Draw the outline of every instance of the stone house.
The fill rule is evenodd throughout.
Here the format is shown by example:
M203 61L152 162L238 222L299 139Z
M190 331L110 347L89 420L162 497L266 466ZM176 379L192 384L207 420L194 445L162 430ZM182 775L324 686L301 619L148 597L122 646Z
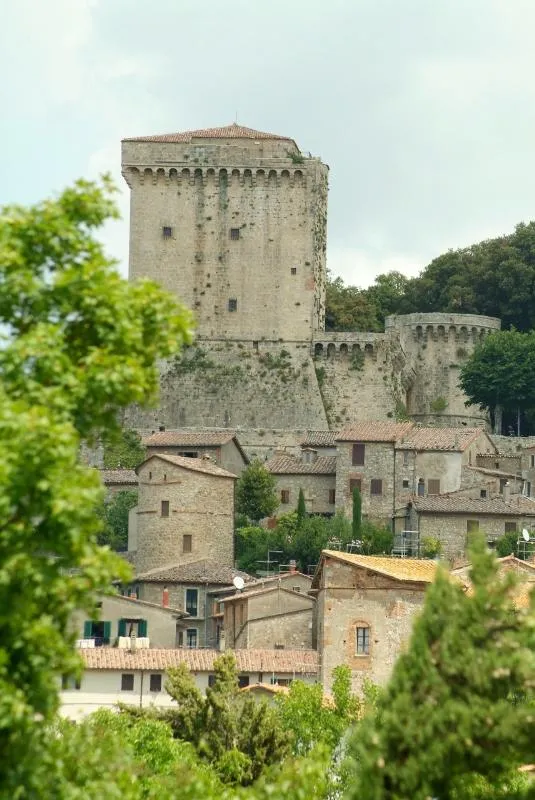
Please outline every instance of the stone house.
M520 583L526 583L535 585L535 563L519 559L513 555L508 556L497 559L499 572L502 575L512 571L515 575ZM450 570L452 574L457 576L467 583L469 583L470 577L471 564L468 563Z
M528 496L532 496L532 493L535 493L535 446L532 445L525 448L522 453L521 458L521 464L522 474L526 482L525 491Z
M147 457L159 453L191 458L201 458L206 455L217 465L237 475L247 466L249 460L242 448L234 431L224 430L166 430L155 432L142 440L147 450Z
M255 648L299 650L312 648L312 622L315 599L309 595L276 585L272 585L259 589L236 593L224 599L224 622L225 646L234 649L244 649Z
M61 706L60 711L63 716L76 720L100 708L116 708L118 702L143 707L169 707L173 702L165 689L166 671L184 662L190 669L200 690L204 692L214 679L214 661L222 653L217 650L155 649L130 651L126 649L112 648L99 648L79 651L85 666L81 681L77 684L65 683L60 695ZM235 653L239 675L239 682L242 687L252 684L285 685L297 678L307 683L317 682L318 666L317 652L310 650L243 650Z
M522 475L497 469L487 468L476 466L464 466L462 470L461 479L461 490L465 493L470 496L483 498L488 497L508 491L512 494L527 494L527 490L526 482Z
M337 431L325 430L308 431L300 443L302 449L311 448L317 451L318 456L328 457L337 455L337 444L336 440L338 435Z
M76 611L71 618L71 628L76 634L79 647L107 647L117 645L119 638L135 636L140 640L146 640L143 645L158 648L176 648L180 634L187 626L187 615L184 610L173 607L163 597L161 602L148 602L134 597L119 595L103 595L97 605L99 611L98 618L92 620L85 611Z
M303 448L300 459L280 451L276 452L273 458L266 462L265 467L276 478L276 491L280 502L279 513L284 513L296 510L300 489L303 490L307 512L311 514L333 515L335 511L336 473L336 456L320 456L315 448Z
M396 459L395 443L414 427L414 423L380 422L363 422L339 433L337 440L336 483L336 510L340 510L350 517L352 513L352 493L354 487L358 487L362 495L362 510L363 516L386 523L390 522L395 511Z
M215 465L210 459L160 454L154 454L136 468L139 481L139 499L137 509L137 529L135 539L129 535L129 551L135 551L134 562L138 573L163 568L171 564L185 564L209 558L215 560L222 566L232 567L234 559L234 484L237 476Z
M422 608L427 587L433 582L438 565L432 560L404 559L360 555L324 550L311 586L316 594L316 629L320 679L326 691L330 692L332 669L341 664L346 664L351 669L353 690L358 692L366 679L383 686L388 680L397 657L410 638L414 617Z
M219 646L222 627L222 616L214 605L213 594L227 589L231 592L236 591L232 583L234 579L239 576L246 582L253 580L248 575L227 565L220 564L212 559L207 558L193 562L172 564L165 567L137 574L135 581L126 591L136 593L143 600L156 604L163 602L165 596L169 605L180 610L187 615L187 622L177 634L176 646L191 648Z
M535 529L535 500L521 495L510 495L506 490L505 494L484 498L467 496L462 492L439 496L413 497L404 508L399 509L395 522L396 533L400 535L404 532L416 532L415 536L410 536L412 546L408 553L417 552L416 542L422 542L427 537L438 539L442 547L442 554L449 559L461 558L465 555L469 534L481 531L487 538L489 546L493 547L497 539L510 532L520 532L524 528L531 530Z

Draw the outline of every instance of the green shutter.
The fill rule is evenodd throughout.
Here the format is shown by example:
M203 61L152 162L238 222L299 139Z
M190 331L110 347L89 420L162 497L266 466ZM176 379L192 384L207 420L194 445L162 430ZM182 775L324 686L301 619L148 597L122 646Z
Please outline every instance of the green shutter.
M126 620L121 618L118 623L118 636L123 637L127 636L126 635Z
M84 637L82 638L87 639L92 638L92 621L87 619L84 623Z
M107 621L106 620L103 624L104 630L103 629L104 637L104 638L109 640L111 636L111 622Z
M138 636L141 637L146 637L147 635L147 621L145 620L139 620L138 627Z

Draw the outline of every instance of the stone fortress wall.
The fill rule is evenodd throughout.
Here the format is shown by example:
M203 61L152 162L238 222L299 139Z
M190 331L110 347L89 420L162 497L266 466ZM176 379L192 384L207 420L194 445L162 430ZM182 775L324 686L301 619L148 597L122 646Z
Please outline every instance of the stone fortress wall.
M384 333L332 333L324 331L326 266L327 168L318 158L304 157L293 140L232 125L222 129L123 140L123 173L131 191L130 278L151 277L176 294L196 313L197 342L180 357L162 365L160 407L152 410L128 409L123 424L145 431L166 428L230 427L239 431L240 441L248 451L267 454L281 442L280 431L336 429L361 420L404 418L408 415L422 423L440 425L487 425L487 419L478 408L468 407L457 384L460 367L480 340L501 325L497 319L472 315L448 314L416 314L388 317Z

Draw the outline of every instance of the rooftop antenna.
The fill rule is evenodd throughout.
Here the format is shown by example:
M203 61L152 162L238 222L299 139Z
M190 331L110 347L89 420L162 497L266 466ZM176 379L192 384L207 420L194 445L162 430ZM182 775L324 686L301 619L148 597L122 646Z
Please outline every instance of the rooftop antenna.
M242 591L245 585L245 583L244 579L240 576L237 576L233 578L233 584L239 593L240 592Z

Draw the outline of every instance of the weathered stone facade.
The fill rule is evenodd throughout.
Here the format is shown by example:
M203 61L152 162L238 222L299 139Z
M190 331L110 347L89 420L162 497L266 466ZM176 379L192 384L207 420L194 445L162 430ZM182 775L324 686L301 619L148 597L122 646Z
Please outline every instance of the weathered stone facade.
M406 577L401 579L374 570L376 562L389 562L395 569L401 559L380 559L365 556L355 557L348 554L325 551L312 586L317 592L317 611L316 622L321 681L327 692L331 689L333 668L344 663L351 669L353 690L358 692L366 679L382 686L387 682L396 659L410 637L414 617L422 608L426 589L434 574L434 565L430 562L405 560ZM357 628L368 629L368 653L357 653ZM410 567L416 563L414 578L410 579ZM362 565L351 563L351 559L367 562Z
M263 589L249 591L224 599L224 618L225 646L235 649L256 648L276 649L308 649L312 647L312 626L314 598L279 586L270 586Z
M139 483L139 500L137 510L137 550L135 556L135 565L138 573L163 567L175 563L184 564L206 558L215 559L222 565L233 566L234 510L234 483L236 476L204 460L163 455L154 455L137 468Z

